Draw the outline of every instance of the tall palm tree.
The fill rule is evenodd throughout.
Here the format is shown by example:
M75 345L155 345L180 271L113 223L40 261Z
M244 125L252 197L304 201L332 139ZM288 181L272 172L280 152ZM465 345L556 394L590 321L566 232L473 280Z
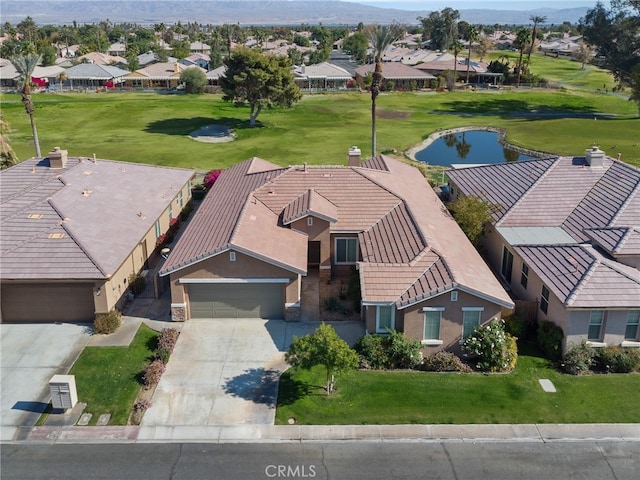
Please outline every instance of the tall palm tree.
M67 72L63 70L56 76L56 80L58 81L60 91L64 90L63 89L63 84L68 78Z
M37 54L26 54L14 58L12 62L19 73L18 83L22 86L22 103L24 104L26 113L29 115L30 119L35 149L37 158L41 156L40 146L34 116L34 106L31 100L31 80L33 72L35 68L41 60L41 56Z
M467 85L469 82L470 73L471 51L473 42L477 42L479 38L479 33L477 27L474 25L469 25L469 29L468 27L465 38L468 42L468 53L467 62L466 81Z
M454 86L457 79L457 72L458 56L461 51L462 51L463 47L463 46L459 39L455 38L457 39L454 39L450 47L454 54Z
M393 22L390 26L374 25L369 26L364 30L373 49L373 56L375 64L371 88L372 112L371 110L372 120L372 156L375 157L377 153L376 134L376 99L380 91L380 86L382 79L382 57L384 50L401 36L404 30L402 26Z
M532 15L528 18L533 22L533 27L531 37L531 41L530 46L528 51L527 64L530 65L530 59L531 55L536 39L537 25L546 21L547 17L545 16Z
M520 27L516 33L516 39L515 41L520 53L519 54L519 59L517 65L517 78L516 85L518 88L520 84L521 74L523 70L523 64L522 59L524 51L530 40L531 31L525 27Z

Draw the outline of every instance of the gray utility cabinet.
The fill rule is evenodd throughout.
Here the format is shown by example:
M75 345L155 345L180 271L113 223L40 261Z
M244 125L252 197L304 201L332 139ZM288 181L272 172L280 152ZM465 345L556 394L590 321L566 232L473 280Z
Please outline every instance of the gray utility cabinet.
M51 379L49 383L52 402L52 407L55 409L60 409L65 410L73 408L76 404L78 400L74 375L54 375Z

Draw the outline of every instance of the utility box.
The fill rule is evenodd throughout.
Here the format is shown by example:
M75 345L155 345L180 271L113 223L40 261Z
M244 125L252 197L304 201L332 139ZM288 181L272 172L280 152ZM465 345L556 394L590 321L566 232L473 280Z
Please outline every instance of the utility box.
M49 384L53 408L65 410L73 408L78 401L74 375L54 375L50 380Z

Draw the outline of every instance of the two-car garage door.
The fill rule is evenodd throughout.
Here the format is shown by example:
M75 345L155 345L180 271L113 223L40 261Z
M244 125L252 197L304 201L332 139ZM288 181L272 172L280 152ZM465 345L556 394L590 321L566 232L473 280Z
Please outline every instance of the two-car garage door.
M284 288L283 283L238 283L226 284L216 283L212 284L208 283L202 284L193 283L188 285L188 292L191 318L253 318L280 319L284 318L283 311L284 300L283 296Z

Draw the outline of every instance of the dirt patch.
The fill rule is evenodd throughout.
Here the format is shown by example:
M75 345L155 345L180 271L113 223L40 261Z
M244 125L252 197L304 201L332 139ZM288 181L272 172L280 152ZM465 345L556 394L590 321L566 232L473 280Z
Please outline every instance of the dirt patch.
M379 119L380 118L396 120L400 120L408 118L411 113L407 112L377 109L376 114Z

